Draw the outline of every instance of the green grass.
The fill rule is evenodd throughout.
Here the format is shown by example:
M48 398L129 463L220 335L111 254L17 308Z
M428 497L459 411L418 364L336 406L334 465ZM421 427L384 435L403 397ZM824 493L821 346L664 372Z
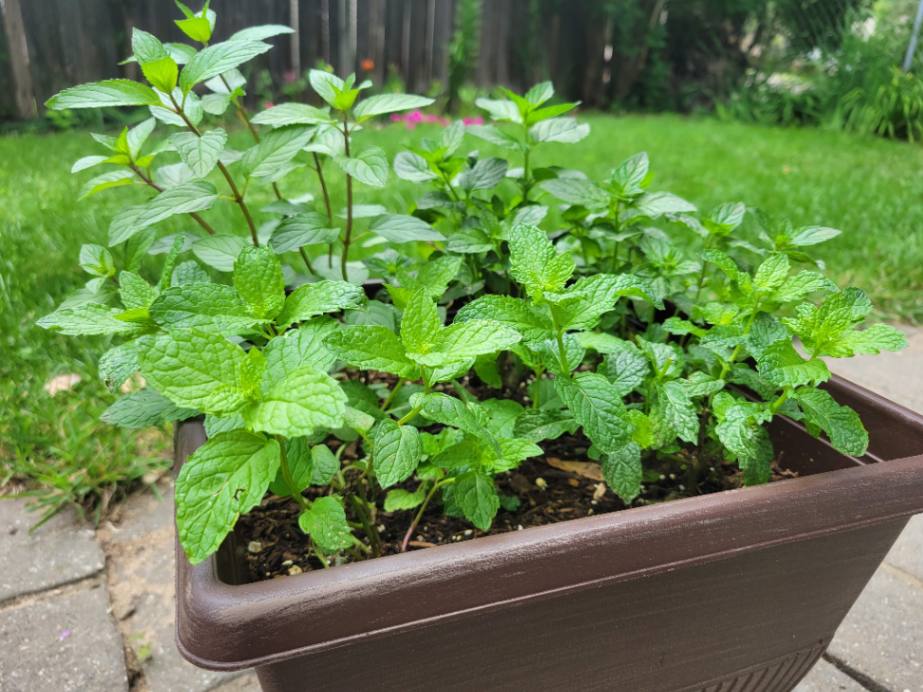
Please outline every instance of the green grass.
M121 207L146 196L142 190L113 189L83 203L76 200L81 185L92 173L70 176L69 165L82 155L98 152L85 132L0 137L0 205L4 219L0 231L0 455L3 466L0 482L13 477L32 477L53 488L52 500L80 499L90 506L111 495L115 480L142 476L167 450L166 436L143 440L95 422L98 413L115 398L96 382L95 360L106 347L105 339L75 339L48 334L33 324L88 278L75 265L81 243L104 243L109 220ZM789 218L797 225L822 224L842 228L843 235L818 249L836 280L865 288L885 314L907 321L923 322L923 205L920 201L923 149L905 144L826 131L781 129L672 116L592 117L592 135L578 145L547 145L537 153L537 165L551 162L601 176L626 156L645 149L652 159L653 188L670 190L705 208L727 201L740 201ZM393 126L359 133L359 145L375 142L392 155L409 142L436 131L430 127L409 131ZM357 202L380 202L395 210L406 206L421 187L402 184L374 193L360 187ZM83 378L75 391L50 398L42 386L53 375L74 372ZM205 215L218 227L244 234L243 222L235 208L226 205ZM313 176L295 174L282 183L287 195L317 191ZM164 222L163 233L194 228L187 219ZM340 177L330 172L335 204L342 205ZM269 199L265 191L252 191L252 208ZM239 132L233 136L238 149L247 146L247 136ZM469 147L487 148L472 138Z

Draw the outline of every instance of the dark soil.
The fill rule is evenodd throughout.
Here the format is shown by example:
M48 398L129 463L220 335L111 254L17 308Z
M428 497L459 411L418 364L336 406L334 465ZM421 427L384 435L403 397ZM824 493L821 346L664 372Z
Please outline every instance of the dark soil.
M433 502L424 514L408 545L410 550L424 549L471 539L483 535L503 533L628 508L599 479L598 466L588 463L577 472L563 470L552 465L568 459L586 461L587 442L581 438L566 438L545 444L547 458L529 460L513 471L496 477L501 496L514 497L520 502L515 512L500 508L491 530L485 533L474 528L464 519L446 516L438 503ZM249 581L257 581L322 568L316 557L309 553L309 540L297 525L298 505L289 498L267 497L261 505L239 519L235 533L240 558L246 563ZM630 506L640 506L693 495L710 493L740 487L736 466L718 465L702 473L695 489L686 488L684 474L673 473L682 466L679 459L662 461L660 470L654 460L645 460L646 475L643 494ZM380 511L376 521L383 555L398 553L416 510L389 513ZM773 463L773 481L795 476L792 472L781 469Z

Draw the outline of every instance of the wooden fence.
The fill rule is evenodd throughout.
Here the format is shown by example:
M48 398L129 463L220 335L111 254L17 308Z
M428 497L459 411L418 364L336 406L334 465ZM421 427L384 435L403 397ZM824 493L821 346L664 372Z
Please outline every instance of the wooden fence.
M402 77L409 91L426 92L436 80L444 85L448 76L449 50L458 0L213 0L212 6L218 13L217 39L252 24L275 23L297 26L297 34L270 39L277 47L259 59L258 66L268 69L277 81L324 61L333 65L338 73L359 72L380 84L391 70ZM166 40L184 40L173 21L179 14L171 0L1 0L7 25L0 37L0 118L23 116L23 102L41 112L41 102L67 85L117 76L137 77L137 67L130 64L119 66L118 62L130 54L130 32L136 25ZM478 57L471 74L472 81L482 86L501 84L522 88L551 76L564 94L591 99L600 74L602 28L592 22L593 0L539 3L534 0L482 0ZM21 14L23 42L10 13ZM22 50L27 50L27 63L23 69ZM20 77L13 78L19 60Z

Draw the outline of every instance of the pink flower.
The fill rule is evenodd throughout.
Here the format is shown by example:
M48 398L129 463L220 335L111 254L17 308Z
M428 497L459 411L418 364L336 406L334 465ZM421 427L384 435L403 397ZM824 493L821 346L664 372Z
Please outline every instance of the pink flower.
M463 118L463 123L466 125L483 125L484 121L481 116L477 116L473 117L467 117Z
M297 76L295 70L287 70L283 72L283 81L286 83L292 83L296 80Z
M272 108L275 104L271 101L266 100L263 104L263 108L266 109Z

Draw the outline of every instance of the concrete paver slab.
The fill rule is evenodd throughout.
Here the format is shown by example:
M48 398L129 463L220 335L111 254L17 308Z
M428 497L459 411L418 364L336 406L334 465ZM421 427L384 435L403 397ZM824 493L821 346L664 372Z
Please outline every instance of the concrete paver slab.
M920 580L923 585L923 515L918 515L910 519L907 526L886 557L885 561ZM923 642L920 642L920 648L923 649Z
M3 564L13 568L0 571L0 602L19 596L52 588L90 576L103 570L104 557L91 528L79 522L72 512L61 512L33 532L28 531L41 518L38 513L27 511L25 499L0 499L0 528L2 532Z
M30 597L0 611L0 688L6 692L34 692L38 690L54 690L58 692L82 692L88 690L127 691L128 685L121 638L109 613L109 601L104 584L98 583L78 586L61 592Z
M866 692L866 688L825 660L820 659L808 674L795 688L793 692Z

